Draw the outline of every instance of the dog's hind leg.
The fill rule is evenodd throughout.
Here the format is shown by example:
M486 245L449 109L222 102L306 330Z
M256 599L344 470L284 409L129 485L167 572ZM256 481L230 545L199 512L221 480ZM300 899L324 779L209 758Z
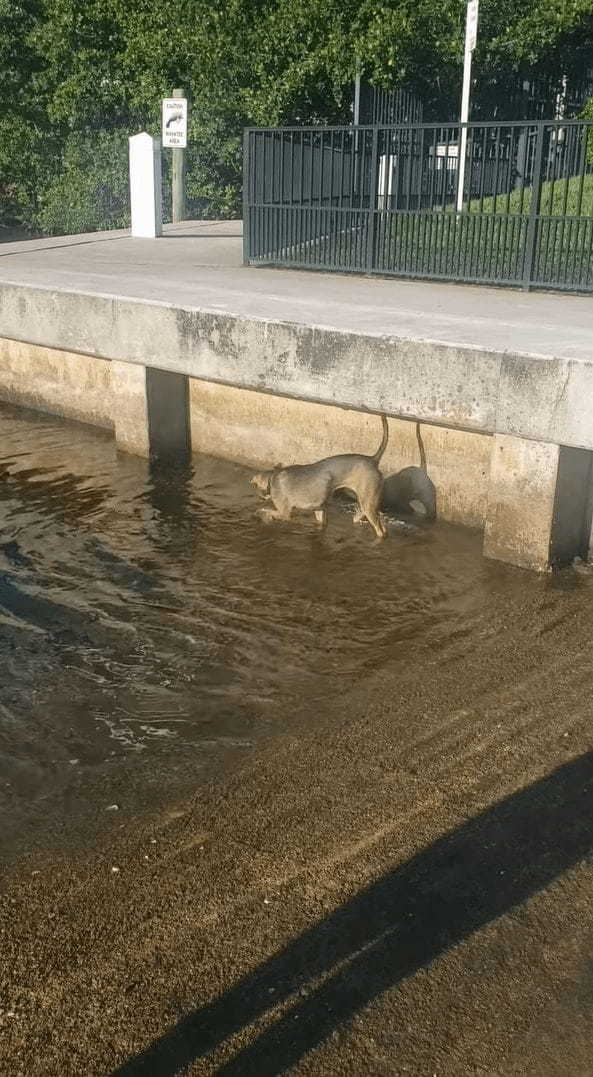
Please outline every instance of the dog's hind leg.
M326 508L321 508L314 511L316 521L321 528L326 527L327 517Z
M366 492L360 502L361 507L360 512L363 517L365 517L373 528L378 538L385 538L387 534L386 528L379 514L381 487L380 482L375 488Z
M378 510L367 510L366 515L368 521L374 529L377 538L382 539L386 538L387 534L387 530L379 515Z

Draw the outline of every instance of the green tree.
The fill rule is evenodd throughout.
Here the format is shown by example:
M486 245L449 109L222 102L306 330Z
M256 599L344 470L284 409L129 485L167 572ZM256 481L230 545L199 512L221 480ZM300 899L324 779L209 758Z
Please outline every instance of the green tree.
M17 219L52 232L124 221L127 185L126 146L128 135L144 128L156 135L160 127L160 99L178 85L186 91L191 103L187 185L194 212L204 216L232 216L240 211L242 129L247 124L272 124L349 122L353 82L359 57L365 78L386 87L405 83L415 85L433 114L454 113L460 90L466 0L281 0L189 0L172 10L151 0L0 0L0 91L4 105L0 115L0 220ZM511 82L525 72L575 72L593 50L593 0L481 0L479 41L473 68L481 84Z
M0 139L0 227L16 225L30 218L34 212L37 185L36 178L44 135L44 121L43 108L37 97L36 80L40 62L35 50L29 44L28 38L39 17L39 6L36 0L0 0Z

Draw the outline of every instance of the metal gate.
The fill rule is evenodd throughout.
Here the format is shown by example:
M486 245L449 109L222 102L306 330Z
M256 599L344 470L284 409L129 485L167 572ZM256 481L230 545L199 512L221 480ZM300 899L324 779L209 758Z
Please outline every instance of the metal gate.
M244 144L244 258L247 263L558 289L593 291L593 121L468 124L463 210L457 212L459 126L431 124L366 127L247 129Z

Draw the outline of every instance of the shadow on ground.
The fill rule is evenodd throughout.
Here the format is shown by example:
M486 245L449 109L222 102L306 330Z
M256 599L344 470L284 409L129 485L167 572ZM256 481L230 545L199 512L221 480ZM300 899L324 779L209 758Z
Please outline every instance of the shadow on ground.
M534 895L593 850L593 753L588 753L559 768L549 776L498 803L445 836L372 885L302 935L213 1002L193 1012L143 1052L114 1071L117 1077L173 1075L208 1053L280 1003L292 1003L281 1017L215 1072L228 1077L268 1077L284 1072L377 997L477 930Z
M239 232L225 233L165 233L161 238L168 240L175 239L192 239L198 241L204 239L216 239L220 240L237 239L242 239L242 232L238 231Z

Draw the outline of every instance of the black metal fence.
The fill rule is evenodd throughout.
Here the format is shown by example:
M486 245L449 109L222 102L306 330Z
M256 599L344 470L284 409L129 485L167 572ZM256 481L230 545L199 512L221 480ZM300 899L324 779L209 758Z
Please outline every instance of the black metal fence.
M401 87L395 90L387 90L362 83L360 93L360 125L397 125L415 123L422 123L424 119L422 99L412 91Z
M244 144L244 258L248 264L264 264L593 292L593 121L479 123L468 125L462 208L458 211L460 126L443 124L325 128L247 129Z

